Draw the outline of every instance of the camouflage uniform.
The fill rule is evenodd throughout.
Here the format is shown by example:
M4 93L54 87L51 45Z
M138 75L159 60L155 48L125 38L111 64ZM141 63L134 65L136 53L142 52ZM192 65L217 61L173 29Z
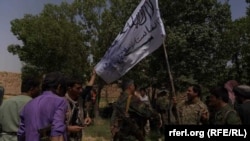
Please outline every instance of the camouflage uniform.
M239 116L237 112L228 104L222 108L218 111L216 111L214 117L213 115L213 119L210 120L210 123L214 125L240 125L241 123L240 117Z
M171 105L169 98L169 96L160 96L162 97L158 97L156 100L156 106L157 112L161 114L162 119L163 123L164 124L168 125L169 124L175 124L176 122L174 117L171 111L171 107L170 103Z
M198 98L193 102L188 101L184 101L178 104L177 103L177 108L179 119L180 124L185 125L199 125L204 124L201 121L201 117L203 112L207 112L208 114L208 109L206 105Z
M162 137L163 134L164 136L165 130L165 126L168 125L172 124L172 125L176 123L175 117L174 116L172 112L172 106L169 99L169 96L165 95L161 96L158 96L155 102L155 107L157 111L161 116L162 122L162 127L160 129L152 127L151 128L150 138L153 140L157 140Z
M153 111L150 107L141 101L140 100L137 96L133 95L131 97L129 104L128 112L126 114L126 109L127 103L129 96L130 95L124 92L120 95L120 96L117 101L114 105L114 110L112 114L111 121L111 126L116 126L119 130L114 137L114 140L119 141L136 141L136 139L140 141L145 141L144 128L147 119L151 119L159 124L160 122L160 118L157 112Z

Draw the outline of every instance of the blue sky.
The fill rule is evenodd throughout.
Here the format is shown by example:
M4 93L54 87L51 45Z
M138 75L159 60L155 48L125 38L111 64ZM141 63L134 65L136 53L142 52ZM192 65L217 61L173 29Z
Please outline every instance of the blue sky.
M0 0L0 42L0 71L17 72L17 73L21 72L21 63L19 60L18 56L14 55L13 55L7 51L7 46L11 44L21 44L21 42L17 40L10 30L11 28L10 22L14 19L18 19L22 18L25 14L37 14L41 12L43 8L44 4L50 3L55 4L59 4L63 1L66 1L64 0ZM246 5L245 0L229 0L230 5L231 3L232 18L235 19L245 16L247 3ZM72 0L66 0L69 1L74 1ZM222 1L224 0L219 0Z

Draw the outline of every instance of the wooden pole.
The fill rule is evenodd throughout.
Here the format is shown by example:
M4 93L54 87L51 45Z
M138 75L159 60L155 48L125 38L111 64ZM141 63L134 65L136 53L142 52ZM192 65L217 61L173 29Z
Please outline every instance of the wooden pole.
M177 109L175 109L175 114L173 114L173 105L172 98L175 97L176 97L175 89L173 79L171 72L169 63L168 56L166 48L165 40L163 38L163 44L164 52L166 60L167 68L168 72L171 85L172 89L172 94L169 98L170 103L167 110L168 110L168 120L169 124L171 124L174 122L170 120L172 119L171 116L171 115L176 117L176 123L177 121L176 125L177 124L181 123L179 121L179 115Z
M172 91L172 96L176 96L175 91L175 89L172 75L170 69L170 67L168 57L168 53L167 55L165 40L163 40L163 45L165 57L167 65L167 68L168 72L171 85Z

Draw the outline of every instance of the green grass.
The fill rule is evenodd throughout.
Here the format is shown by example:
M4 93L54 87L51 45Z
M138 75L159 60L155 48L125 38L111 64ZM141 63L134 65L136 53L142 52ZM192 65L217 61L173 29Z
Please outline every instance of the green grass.
M110 120L108 119L103 119L99 117L98 117L94 119L94 124L92 124L85 128L84 137L83 141L85 141L86 138L86 141L89 140L87 137L91 137L95 138L95 141L102 141L106 140L109 141L111 136L110 129Z
M94 124L91 125L85 128L84 136L82 141L109 141L111 140L110 125L110 119L103 119L99 117L98 117L94 119ZM156 134L155 136L153 132L151 132L151 134L146 136L146 141L159 141L156 138ZM163 141L164 139L162 135L162 137Z

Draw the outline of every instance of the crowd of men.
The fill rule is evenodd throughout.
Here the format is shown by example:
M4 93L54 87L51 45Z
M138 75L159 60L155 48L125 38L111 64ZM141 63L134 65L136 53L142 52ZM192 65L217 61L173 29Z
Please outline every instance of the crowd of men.
M132 80L128 80L122 84L123 91L114 105L114 111L111 120L111 130L114 141L129 140L133 141L137 140L141 141L145 141L146 137L150 138L152 140L156 141L164 139L165 129L168 125L195 125L199 126L204 125L238 125L249 124L250 116L250 86L238 83L237 81L233 80L228 81L223 85L210 88L209 93L206 98L206 100L203 100L202 95L202 87L198 84L189 84L185 93L177 96L170 94L169 90L165 89L159 90L156 95L152 95L152 90L143 88L134 88L136 86ZM147 96L151 96L151 100L147 97L145 97L145 91Z
M166 88L158 90L156 95L152 95L152 88L138 87L132 79L127 79L122 81L121 87L122 91L115 103L113 103L113 109L110 121L110 130L113 141L145 141L147 137L155 141L164 139L165 127L169 125L238 125L250 123L250 86L241 84L233 80L229 81L223 85L211 88L205 102L202 99L202 89L200 85L196 84L190 84L187 88L185 94L176 96L171 94ZM95 103L96 99L96 92L92 88L95 82L96 74L94 70L87 85L83 89L83 83L78 77L67 77L63 74L59 72L53 72L46 74L42 80L36 77L26 76L22 77L21 90L21 94L3 101L0 107L0 141L82 141L84 128L91 123L94 117L93 113L88 102ZM1 88L1 98L5 90Z
M91 119L89 116L89 111L85 104L88 103L87 97L89 97L96 75L95 71L93 70L91 77L87 85L83 91L83 82L78 78L66 76L59 72L53 72L46 74L44 78L41 79L37 77L27 75L22 77L21 88L21 94L4 100L0 107L0 140L3 141L82 141L82 133L85 127L91 123Z

